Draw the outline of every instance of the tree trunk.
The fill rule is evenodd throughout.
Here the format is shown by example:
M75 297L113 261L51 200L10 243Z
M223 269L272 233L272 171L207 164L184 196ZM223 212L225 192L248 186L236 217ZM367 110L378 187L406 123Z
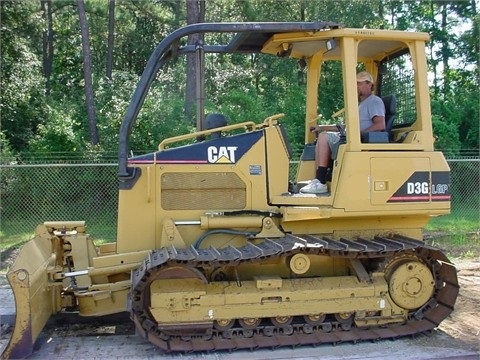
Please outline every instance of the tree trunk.
M187 79L185 99L185 114L187 121L191 121L195 112L196 86L196 54L187 54ZM203 22L205 15L205 0L186 0L187 24L191 24ZM188 35L188 44L194 45L199 41L203 41L203 35Z
M441 4L441 14L442 44L442 48L441 53L442 51L443 75L443 84L444 90L443 88L445 94L449 92L450 85L449 82L449 76L450 78L449 69L450 69L448 60L450 55L449 44L449 35L447 27L447 4Z
M50 95L51 89L51 85L50 80L52 69L54 48L53 47L53 40L54 42L53 31L52 4L51 0L41 0L42 16L47 25L47 29L43 31L43 68L45 80L45 86L46 96Z
M428 44L430 58L430 62L432 66L431 70L433 74L433 89L435 96L438 96L439 90L438 83L437 64L437 60L435 57L434 46L434 42L430 41ZM430 8L431 18L427 20L433 23L434 23L435 10L433 2L430 2Z
M106 75L107 79L112 80L113 59L114 37L115 15L115 0L109 0L108 21L108 33L107 52L106 71Z
M77 0L78 9L82 42L83 62L85 89L87 113L89 124L90 135L92 144L95 145L99 144L99 139L94 102L94 94L92 81L91 60L91 56L87 20L85 11L84 0Z
M107 66L106 70L105 75L107 79L112 80L113 58L113 46L115 34L115 0L108 0L108 29L107 52Z
M476 59L476 61L477 75L480 68L480 56L477 55L480 53L480 42L478 41L480 34L480 26L479 21L473 21L472 27L473 26L472 32L473 36L474 39L478 39L474 43L474 54L477 54ZM472 8L472 18L477 19L478 19L478 15L476 5L476 1L472 0L471 4Z

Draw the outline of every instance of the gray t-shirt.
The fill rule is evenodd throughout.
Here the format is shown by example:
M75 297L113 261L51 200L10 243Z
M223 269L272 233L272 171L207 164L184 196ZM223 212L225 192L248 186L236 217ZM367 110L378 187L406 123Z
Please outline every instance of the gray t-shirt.
M385 116L385 107L383 102L381 98L377 96L372 94L365 99L359 103L360 131L364 131L366 128L370 127L373 123L372 119L376 116Z

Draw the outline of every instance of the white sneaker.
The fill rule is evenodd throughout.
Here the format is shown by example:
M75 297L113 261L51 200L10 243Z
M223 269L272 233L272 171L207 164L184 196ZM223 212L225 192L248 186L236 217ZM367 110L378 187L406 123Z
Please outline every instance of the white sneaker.
M318 179L314 179L307 185L301 188L300 191L301 193L318 194L328 193L328 188L326 184L322 184Z

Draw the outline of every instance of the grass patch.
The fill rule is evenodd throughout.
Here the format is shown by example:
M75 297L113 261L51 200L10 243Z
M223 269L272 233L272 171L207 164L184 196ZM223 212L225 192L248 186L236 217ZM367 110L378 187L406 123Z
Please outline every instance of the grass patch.
M2 223L2 228L0 231L0 251L18 248L35 236L35 229L41 223L32 223L32 221L23 220L17 220L10 225L7 223ZM87 220L86 225L86 232L91 235L96 244L101 244L116 241L116 223L113 224L109 221L108 223L104 221L91 221L90 224ZM17 229L28 229L26 230L19 230Z
M480 259L480 232L473 232L468 234L439 234L437 233L427 234L425 240L427 244L437 247L443 250L449 259Z
M93 239L93 241L96 247L97 246L102 245L102 244L111 243L115 241L116 240L113 240L109 238L108 239L104 238L100 238L96 239Z
M35 230L39 223L33 223L31 219L16 219L18 221L2 222L2 228L0 231L0 274L4 274L12 264L17 255L20 248L35 236ZM105 243L115 242L116 238L116 224L108 219L105 221L92 221L92 227L88 226L88 221L86 231L92 236L94 244L98 246ZM28 230L18 230L19 228Z
M464 234L480 232L480 212L479 208L473 208L469 209L464 207L462 208L454 208L451 213L452 214L432 218L425 228L427 232L437 231L452 234Z
M34 236L34 232L29 232L17 233L9 235L4 232L5 231L0 231L0 251L4 251L10 249L14 249L18 248L33 237Z

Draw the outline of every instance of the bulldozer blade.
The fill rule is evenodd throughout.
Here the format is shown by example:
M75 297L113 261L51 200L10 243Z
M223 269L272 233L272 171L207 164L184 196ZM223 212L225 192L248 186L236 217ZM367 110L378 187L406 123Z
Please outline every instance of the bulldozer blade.
M22 247L14 264L8 273L7 278L12 289L15 301L16 314L14 327L12 335L7 346L2 354L2 359L15 359L24 358L32 353L34 344L49 318L54 313L55 295L55 288L51 286L48 277L47 268L54 265L55 261L52 252L52 243L50 239L45 233L41 236L37 236Z

